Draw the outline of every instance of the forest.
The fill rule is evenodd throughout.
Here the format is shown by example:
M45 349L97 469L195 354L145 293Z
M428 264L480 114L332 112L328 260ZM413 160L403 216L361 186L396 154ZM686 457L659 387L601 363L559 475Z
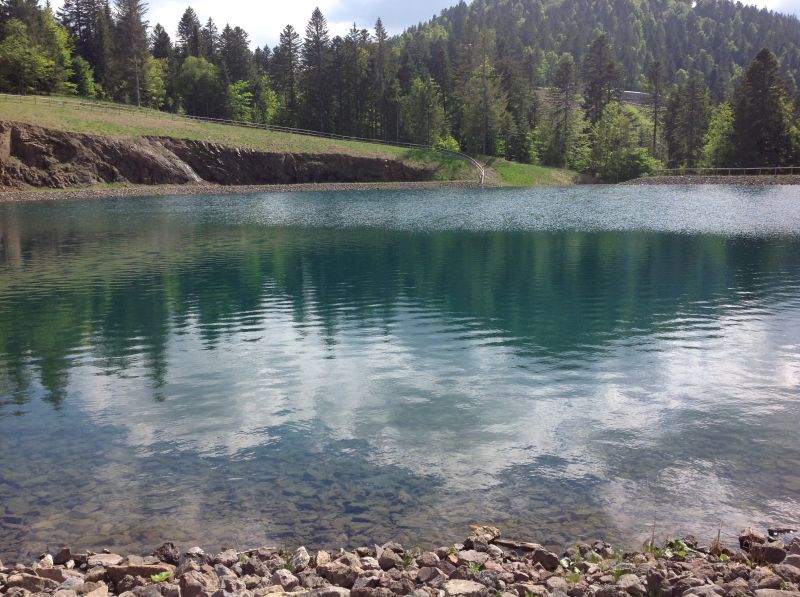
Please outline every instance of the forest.
M0 91L21 94L70 94L138 105L166 111L416 143L530 163L564 167L610 181L635 177L665 167L740 167L797 165L800 161L800 22L797 18L724 0L476 0L449 8L431 20L391 37L380 18L369 29L354 24L345 36L332 36L324 15L316 8L302 33L287 24L274 48L254 46L247 32L239 26L220 26L187 7L178 23L149 25L146 4L137 0L66 0L58 12L33 0L2 0L0 7Z

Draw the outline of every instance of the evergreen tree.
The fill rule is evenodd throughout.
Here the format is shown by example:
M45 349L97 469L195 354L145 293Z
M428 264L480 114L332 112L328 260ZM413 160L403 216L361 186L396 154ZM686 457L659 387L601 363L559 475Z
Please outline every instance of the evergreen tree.
M653 113L653 123L651 149L653 155L657 156L658 128L661 116L661 111L663 103L664 89L666 85L666 75L662 61L658 60L654 60L649 65L647 71L647 89L651 97Z
M249 48L249 36L242 28L226 25L220 36L220 44L219 53L221 65L230 82L248 80L254 75L254 68L253 55Z
M329 69L331 61L331 50L327 22L320 10L316 7L306 27L306 33L302 49L302 59L304 70L305 105L305 118L306 126L322 131L326 131L329 120L330 102L330 86L331 79Z
M683 85L678 86L669 100L665 117L665 133L670 166L684 166L692 168L698 166L701 159L710 116L710 100L708 88L697 78L691 78Z
M585 56L583 66L583 74L585 85L585 109L590 121L595 124L602 117L605 106L618 97L622 78L621 68L613 55L612 47L606 34L601 34L595 38Z
M118 82L117 95L122 99L126 99L140 105L142 100L142 92L145 82L145 69L149 56L147 32L147 22L144 17L147 5L140 0L116 0L116 31L117 45L115 49L115 69Z
M218 63L220 46L222 42L217 27L213 20L209 18L204 26L199 32L198 51L200 56L213 63Z
M182 60L190 56L200 56L200 22L198 17L194 10L189 6L184 12L178 24L176 40L176 46Z
M409 94L402 98L402 119L403 127L409 141L416 144L433 145L441 135L445 121L438 86L432 78L425 80L417 78L413 81Z
M160 24L156 24L150 36L150 46L153 57L157 59L166 59L172 57L172 43L169 35L164 28Z
M791 116L791 106L783 83L777 73L777 59L768 49L762 49L747 69L735 94L734 113L734 144L735 158L738 165L746 167L761 166L776 166L789 164L794 156Z
M301 44L299 35L291 25L287 25L280 34L278 47L276 47L272 64L272 74L276 90L282 100L283 114L278 118L283 125L296 126L298 115L298 92Z
M560 57L553 79L553 86L550 91L553 109L551 120L552 125L550 138L546 142L546 155L545 159L550 165L565 166L568 162L568 153L573 144L575 133L573 124L577 91L577 83L575 63L571 54L565 53Z

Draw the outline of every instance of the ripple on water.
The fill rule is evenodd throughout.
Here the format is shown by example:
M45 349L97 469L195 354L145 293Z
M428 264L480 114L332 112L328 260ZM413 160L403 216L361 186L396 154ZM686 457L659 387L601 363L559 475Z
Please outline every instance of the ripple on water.
M800 417L800 205L789 189L602 187L587 189L345 193L122 200L0 206L0 491L0 557L34 554L57 542L143 551L165 537L188 543L342 545L392 539L425 544L460 535L469 522L496 522L513 534L555 544L602 536L631 546L641 542L643 521L658 513L663 533L690 531L702 537L719 528L790 520L800 515L800 444L793 442Z

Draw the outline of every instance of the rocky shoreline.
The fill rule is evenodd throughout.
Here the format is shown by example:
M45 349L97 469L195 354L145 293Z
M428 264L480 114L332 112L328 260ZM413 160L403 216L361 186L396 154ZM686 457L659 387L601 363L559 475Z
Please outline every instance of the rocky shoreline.
M67 546L53 554L45 554L32 564L0 565L0 592L7 596L104 597L112 594L127 597L259 597L287 594L296 597L800 597L800 536L790 529L771 529L765 534L751 527L740 532L738 550L722 546L718 539L703 547L692 536L658 545L648 541L640 552L621 552L606 543L578 544L557 555L540 544L504 539L496 528L479 526L461 543L426 551L393 543L333 552L321 550L311 554L304 546L288 552L266 547L244 551L228 549L211 556L197 546L181 552L172 542L164 543L147 556L87 552L75 553Z
M620 184L645 186L650 185L720 185L743 186L765 186L800 185L800 175L732 175L728 176L710 175L677 175L673 176L651 176L628 181Z
M456 188L463 189L489 188L495 185L489 184L480 185L477 181L429 181L427 182L385 182L363 183L313 183L250 185L239 185L235 186L204 183L156 185L132 185L108 187L91 186L87 187L58 189L32 189L0 188L0 202L49 201L71 199L98 199L122 197L148 197L184 195L209 195L341 191L410 190L426 190Z

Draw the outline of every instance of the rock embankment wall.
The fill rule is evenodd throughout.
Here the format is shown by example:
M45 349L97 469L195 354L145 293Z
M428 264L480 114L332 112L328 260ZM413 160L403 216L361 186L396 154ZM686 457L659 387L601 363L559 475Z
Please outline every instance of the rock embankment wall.
M18 122L0 121L0 186L10 188L32 187L49 188L64 188L105 183L123 183L157 185L209 182L224 185L373 182L406 182L432 180L435 170L394 160L340 154L274 153L197 141L162 137L116 138L58 131Z

